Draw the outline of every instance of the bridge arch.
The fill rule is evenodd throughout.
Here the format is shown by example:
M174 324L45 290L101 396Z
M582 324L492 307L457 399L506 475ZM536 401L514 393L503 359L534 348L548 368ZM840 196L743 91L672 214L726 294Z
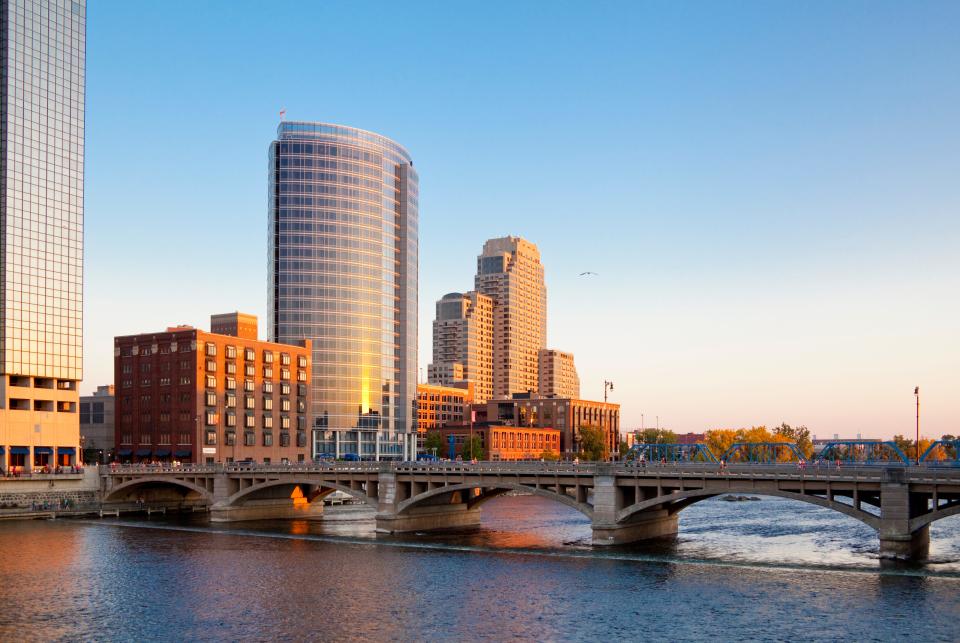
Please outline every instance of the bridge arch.
M149 489L161 489L176 490L186 496L188 491L198 494L200 499L208 502L212 502L212 493L205 488L182 479L166 476L147 476L126 481L110 489L103 499L107 501L118 501L122 495L126 495L134 491L139 487L145 487Z
M243 504L243 502L259 492L269 489L284 486L317 487L322 491L309 500L312 501L326 496L334 491L341 491L367 504L377 508L377 500L370 497L360 489L351 489L349 486L327 480L295 477L294 478L269 480L240 490L229 496L223 503L224 508Z
M648 511L663 505L670 514L676 514L692 504L717 496L732 494L744 494L779 497L804 502L837 511L860 521L878 531L880 527L880 517L849 505L817 496L779 490L758 490L746 486L742 489L730 488L721 492L699 489L676 492L638 502L619 511L617 515L617 524L624 524Z
M915 532L924 527L938 520L955 515L960 514L960 499L930 512L911 519L909 524L911 533Z
M489 483L481 482L463 483L440 487L418 494L399 503L397 507L397 515L402 514L408 510L418 506L430 499L460 491L479 489L489 492L467 503L470 508L477 507L489 500L510 491L518 491L546 498L566 505L577 510L592 520L593 516L593 507L585 502L579 502L573 497L546 489L521 484L498 481Z

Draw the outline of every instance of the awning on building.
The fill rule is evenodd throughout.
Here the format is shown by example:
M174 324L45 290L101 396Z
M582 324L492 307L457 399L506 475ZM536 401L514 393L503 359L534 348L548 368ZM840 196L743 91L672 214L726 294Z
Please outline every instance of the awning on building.
M152 449L138 449L136 452L136 456L139 457L145 457L151 455L152 451Z
M57 447L58 454L63 455L75 455L75 447Z
M133 454L131 449L122 449L118 450L117 455L121 457L128 457Z
M173 455L178 458L188 458L192 456L192 450L176 450Z
M158 449L155 454L158 457L169 457L171 453L171 449Z
M34 449L34 454L53 454L53 450L51 447L37 446Z
M12 446L10 449L10 453L13 455L29 455L30 451L29 447Z

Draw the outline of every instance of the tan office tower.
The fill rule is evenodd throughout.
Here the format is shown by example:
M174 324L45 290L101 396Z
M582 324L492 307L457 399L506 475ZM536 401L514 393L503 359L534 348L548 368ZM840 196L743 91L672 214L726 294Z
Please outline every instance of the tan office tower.
M539 353L539 392L542 397L580 398L580 382L574 362L574 357L572 353L551 349L542 349Z
M434 385L453 386L462 381L474 382L474 400L487 401L493 397L493 300L472 290L466 293L449 293L436 303L436 317L433 323L433 361L428 367L428 381Z
M546 293L543 268L537 246L519 237L506 237L487 240L477 261L478 267L475 283L476 290L490 297L494 304L493 326L494 332L493 357L494 397L507 397L518 392L538 392L538 356L540 349L546 348Z
M0 240L0 474L78 463L80 442L77 386L82 377L83 189L86 1L3 0L0 4Z

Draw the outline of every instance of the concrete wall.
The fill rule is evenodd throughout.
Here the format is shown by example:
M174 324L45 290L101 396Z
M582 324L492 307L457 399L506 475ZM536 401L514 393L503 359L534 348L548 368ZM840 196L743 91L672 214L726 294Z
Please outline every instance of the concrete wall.
M67 474L44 476L36 476L32 478L0 478L0 510L5 505L15 505L19 507L28 507L33 503L51 502L56 503L63 499L68 499L76 503L93 503L98 501L99 477L96 467L87 468L82 474Z

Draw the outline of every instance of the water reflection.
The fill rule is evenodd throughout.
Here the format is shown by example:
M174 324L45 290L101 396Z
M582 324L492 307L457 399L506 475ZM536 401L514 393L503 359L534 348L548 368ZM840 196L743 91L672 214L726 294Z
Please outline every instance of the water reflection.
M481 531L383 540L375 539L372 513L340 521L287 521L210 526L199 516L143 521L24 522L0 525L0 639L122 639L126 640L241 639L521 639L544 640L623 638L690 639L892 639L908 634L920 640L955 639L960 635L954 617L960 610L957 579L955 562L880 573L873 534L848 517L799 503L777 500L743 503L703 502L684 511L677 539L603 550L589 547L590 525L580 513L548 500L529 496L494 499L485 505ZM932 538L943 553L957 551L957 521L937 528Z

